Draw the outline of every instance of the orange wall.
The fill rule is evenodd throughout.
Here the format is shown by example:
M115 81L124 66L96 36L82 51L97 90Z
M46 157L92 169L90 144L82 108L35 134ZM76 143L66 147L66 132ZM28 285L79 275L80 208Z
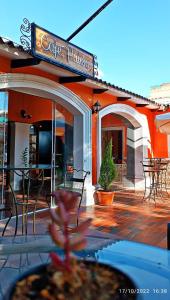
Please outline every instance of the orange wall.
M116 96L108 95L106 93L95 95L92 89L88 87L84 86L79 83L69 84L64 84L64 86L71 90L76 94L91 108L94 103L98 100L101 104L102 108L110 104L117 103L123 103L131 106L138 110L141 113L146 115L148 121L151 139L151 153L148 154L150 155L165 157L168 157L167 140L167 136L156 131L154 123L155 113L150 110L146 108L136 108L134 103L132 103L129 101L121 102L117 102ZM20 110L25 109L28 113L32 114L32 119L29 121L32 123L41 120L46 120L51 119L51 101L38 97L28 95L11 91L10 90L9 107L9 119L20 122L26 121L20 117ZM49 74L46 72L41 71L33 67L14 69L10 69L10 60L4 57L0 57L0 73L8 72L15 73L24 73L37 75L42 77L52 79L50 80L58 81L58 77L52 74ZM97 115L93 113L92 118L93 121L92 126L92 152L93 174L93 182L96 183L97 173L97 144ZM60 105L57 109L62 112L67 118L68 122L72 122L72 117L67 110ZM107 125L109 122L107 119Z
M3 72L7 73L10 72L10 60L4 57L0 56L0 73L5 73Z
M102 119L102 127L106 128L107 127L119 127L117 126L125 127L124 122L120 119L119 118L112 115L113 114L109 114L105 116Z
M167 158L168 156L168 142L167 135L159 132L159 131L154 124L153 129L153 134L154 138L153 141L153 145L154 153L155 157L163 157ZM157 114L161 114L161 112L159 112L154 114L154 119ZM163 111L162 113L164 113ZM170 113L170 110L169 111Z
M13 91L10 91L9 96L9 109L8 116L10 121L13 121L25 123L32 123L44 120L51 120L52 118L52 101L50 100L44 99L40 97L30 95L17 92ZM67 123L72 123L73 121L73 117L71 113L62 106L60 104L56 104L56 108L63 114ZM31 119L25 119L21 117L20 113L21 109L25 110L28 114L32 115Z
M151 142L151 150L148 150L148 154L150 158L151 156L156 157L163 157L167 158L168 156L168 144L167 135L161 133L156 129L155 122L155 117L157 114L161 114L161 112L154 112L146 108L138 108L137 110L141 113L146 115L148 122L150 134Z

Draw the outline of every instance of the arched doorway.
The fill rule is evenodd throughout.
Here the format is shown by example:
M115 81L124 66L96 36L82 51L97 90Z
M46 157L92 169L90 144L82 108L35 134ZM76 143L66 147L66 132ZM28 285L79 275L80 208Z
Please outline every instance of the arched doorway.
M83 169L91 172L87 179L86 184L86 198L87 200L86 205L90 205L93 204L93 198L92 194L93 189L92 184L92 167L91 144L91 109L75 94L67 88L63 86L58 83L40 76L25 74L8 74L0 74L0 90L11 90L48 99L50 99L53 103L58 103L67 108L71 112L74 117L74 138L73 148L74 158L74 167L78 169Z
M136 109L125 104L113 104L106 107L99 112L98 119L98 168L97 172L99 177L99 172L101 163L102 155L102 118L110 114L116 114L117 116L121 116L125 119L127 119L129 124L127 127L127 186L133 186L137 187L143 180L143 172L140 161L144 158L148 156L148 148L150 144L150 135L149 131L148 122L146 116L138 112Z

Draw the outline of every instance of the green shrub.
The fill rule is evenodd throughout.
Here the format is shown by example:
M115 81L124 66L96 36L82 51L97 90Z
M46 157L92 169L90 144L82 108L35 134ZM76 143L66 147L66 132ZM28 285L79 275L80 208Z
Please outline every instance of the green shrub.
M116 177L117 176L116 167L113 161L112 152L112 138L109 143L107 145L105 149L104 155L102 161L101 167L100 170L99 183L103 190L108 191L109 191L109 188L112 182Z

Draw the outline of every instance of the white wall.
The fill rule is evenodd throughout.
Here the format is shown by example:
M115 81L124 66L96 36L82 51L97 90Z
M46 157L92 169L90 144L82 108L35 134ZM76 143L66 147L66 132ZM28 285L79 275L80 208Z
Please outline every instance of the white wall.
M23 151L24 151L26 147L27 147L29 151L29 132L30 124L21 123L17 122L18 123L12 123L11 126L11 136L10 155L10 165L17 167L21 167L25 165L24 164L21 158L22 152ZM20 179L19 176L15 175L14 178L14 183L15 181L14 188L14 189L18 189L19 187L19 183Z

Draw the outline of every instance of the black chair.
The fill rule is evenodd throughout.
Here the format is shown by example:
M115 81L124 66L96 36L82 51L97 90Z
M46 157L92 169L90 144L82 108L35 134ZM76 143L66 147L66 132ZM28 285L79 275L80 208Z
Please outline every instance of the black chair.
M4 213L8 212L9 213L9 217L7 219L6 223L2 232L2 236L4 236L6 229L13 215L12 211L12 207L8 206L5 204L0 204L0 213Z
M16 220L15 229L15 235L17 234L18 228L18 224L19 214L21 214L22 218L22 234L27 234L28 224L28 213L33 214L33 232L35 235L35 218L37 206L40 199L40 196L43 188L44 182L44 170L39 170L33 169L35 170L21 171L22 172L15 171L14 173L21 177L21 187L20 191L16 192L14 190L10 182L10 186L13 200L13 204L15 211Z
M86 171L82 169L78 170L72 167L70 167L66 169L66 170L64 178L64 184L62 188L65 190L76 192L80 193L80 197L77 210L77 218L76 223L78 227L79 220L79 217L80 209L82 202L84 193L85 181L87 177L90 173L89 171Z

